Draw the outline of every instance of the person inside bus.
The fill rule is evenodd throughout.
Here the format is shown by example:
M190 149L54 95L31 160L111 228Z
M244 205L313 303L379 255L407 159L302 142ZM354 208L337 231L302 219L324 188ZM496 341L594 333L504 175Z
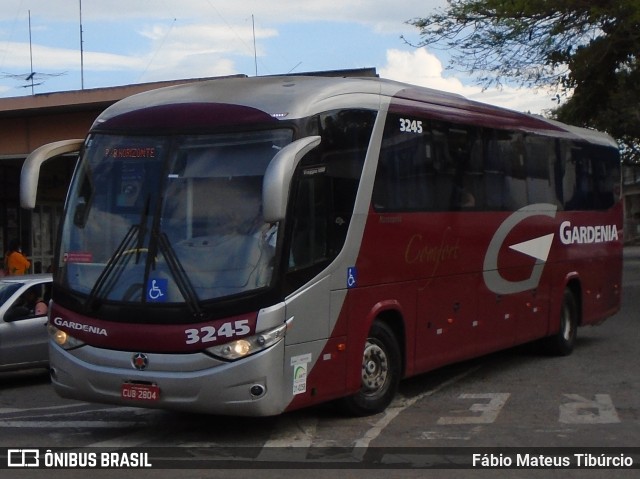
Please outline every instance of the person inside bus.
M27 273L31 265L31 263L23 253L19 240L13 240L10 244L9 250L5 258L5 265L8 275L23 275Z

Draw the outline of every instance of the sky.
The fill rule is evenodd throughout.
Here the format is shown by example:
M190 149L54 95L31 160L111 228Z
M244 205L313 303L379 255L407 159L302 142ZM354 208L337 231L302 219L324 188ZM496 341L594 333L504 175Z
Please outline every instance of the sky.
M550 92L510 88L482 90L472 78L460 72L448 70L449 58L446 51L417 48L406 42L402 37L414 44L419 41L419 31L406 22L417 17L424 17L446 4L446 0L330 0L314 1L288 0L0 0L0 98L124 85L156 81L244 74L249 76L374 67L382 77L460 94L472 99L521 111L541 113L555 106ZM26 78L34 71L33 84Z

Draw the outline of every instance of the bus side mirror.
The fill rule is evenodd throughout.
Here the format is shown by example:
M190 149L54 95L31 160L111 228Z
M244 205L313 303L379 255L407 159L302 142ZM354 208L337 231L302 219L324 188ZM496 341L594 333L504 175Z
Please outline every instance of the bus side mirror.
M20 185L20 200L22 208L31 209L35 208L40 169L41 165L46 161L52 158L68 153L79 152L83 144L83 140L78 139L53 142L42 146L33 151L26 159L21 170Z
M264 221L268 223L274 223L284 219L286 212L288 195L294 171L300 160L311 150L319 145L321 141L321 136L310 136L295 141L286 146L275 155L269 164L266 170L263 181L263 191L262 196Z

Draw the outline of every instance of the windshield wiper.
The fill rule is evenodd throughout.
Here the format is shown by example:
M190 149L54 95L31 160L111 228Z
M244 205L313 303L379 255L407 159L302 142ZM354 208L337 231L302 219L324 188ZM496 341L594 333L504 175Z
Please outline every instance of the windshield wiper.
M172 247L168 238L164 232L158 232L157 237L158 247L162 253L177 285L188 307L193 315L200 318L203 314L202 308L200 306L197 294L185 271L183 266Z
M135 253L135 264L139 263L141 253L145 251L143 247L147 229L146 225L150 207L150 195L147 195L145 203L138 224L132 225L125 235L123 239L99 276L89 295L86 303L86 307L89 311L95 303L96 300L106 296L110 292L117 282L131 259L132 253ZM120 266L118 274L113 274L114 269L118 266ZM135 241L135 248L132 247Z
M96 281L89 295L85 304L87 310L92 309L96 300L105 296L114 286L125 268L124 267L131 260L131 255L127 253L140 236L141 226L136 224L131 226L120 243ZM114 268L121 265L120 274L113 275ZM121 263L124 258L124 264Z

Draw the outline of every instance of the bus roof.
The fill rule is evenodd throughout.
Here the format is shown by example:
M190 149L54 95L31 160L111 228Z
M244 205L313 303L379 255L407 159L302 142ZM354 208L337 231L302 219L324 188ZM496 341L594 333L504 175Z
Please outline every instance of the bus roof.
M264 120L287 120L300 118L336 108L366 108L378 110L386 101L392 104L408 104L419 105L421 111L433 113L436 118L568 138L617 148L617 144L610 136L600 132L568 125L541 117L469 100L459 95L380 78L333 77L313 76L271 76L267 77L239 77L206 80L152 90L128 97L112 105L99 116L91 129L112 129L118 118L145 111L154 112L144 118L158 125L170 115L157 115L159 111L169 112L171 108L188 105L201 111L217 104L241 106L254 113L261 112Z

